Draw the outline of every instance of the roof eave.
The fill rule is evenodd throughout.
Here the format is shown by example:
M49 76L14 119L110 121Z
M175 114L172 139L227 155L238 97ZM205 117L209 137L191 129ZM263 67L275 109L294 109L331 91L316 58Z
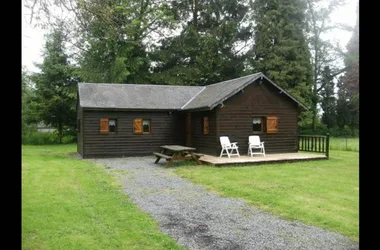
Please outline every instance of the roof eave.
M145 108L128 108L110 107L89 107L81 106L79 107L85 109L83 110L99 111L103 110L112 111L160 111L164 112L167 111L179 111L180 109L181 108L167 109L161 109L153 108L149 109Z

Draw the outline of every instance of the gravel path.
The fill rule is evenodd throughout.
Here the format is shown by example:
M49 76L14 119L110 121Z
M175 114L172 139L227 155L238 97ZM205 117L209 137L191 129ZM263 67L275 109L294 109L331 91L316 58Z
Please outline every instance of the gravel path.
M160 230L168 234L181 245L189 249L253 249L257 250L264 249L319 249L360 249L357 244L344 236L298 222L287 221L253 208L243 201L232 198L224 198L186 180L174 174L172 169L163 168L163 164L154 164L155 157L127 157L129 158L91 159L90 161L107 166L116 173L126 171L122 178L124 190L133 202L159 222Z

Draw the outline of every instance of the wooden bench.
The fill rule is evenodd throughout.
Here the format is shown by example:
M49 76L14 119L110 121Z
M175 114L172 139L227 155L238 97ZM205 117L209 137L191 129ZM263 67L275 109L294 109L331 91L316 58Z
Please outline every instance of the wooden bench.
M153 152L154 156L155 154L157 158L155 162L155 163L159 163L157 162L162 158L166 159L167 161L173 158L171 157L173 156L171 156L164 154L156 152Z
M161 158L162 158L166 159L167 163L166 163L165 167L169 167L169 166L173 161L180 160L185 160L192 159L198 164L202 164L199 160L199 158L203 155L201 154L192 153L197 149L193 148L179 145L164 145L159 147L163 150L159 153L157 152L153 152L153 153L156 157L155 163L157 164Z

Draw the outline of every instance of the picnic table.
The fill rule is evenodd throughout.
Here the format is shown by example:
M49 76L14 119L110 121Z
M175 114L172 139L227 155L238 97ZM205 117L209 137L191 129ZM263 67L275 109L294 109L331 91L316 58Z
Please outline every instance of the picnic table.
M164 146L160 146L161 150L161 152L153 152L153 153L156 157L156 159L154 163L157 164L161 158L162 158L166 159L167 163L164 167L169 167L170 164L175 160L185 160L190 159L194 160L197 164L202 164L199 160L199 158L204 155L193 152L196 150L195 148L178 145L162 145Z

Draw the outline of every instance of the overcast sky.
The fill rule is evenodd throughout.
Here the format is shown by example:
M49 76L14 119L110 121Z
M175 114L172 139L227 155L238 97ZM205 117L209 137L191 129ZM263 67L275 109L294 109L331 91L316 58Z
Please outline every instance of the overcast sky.
M26 66L27 70L34 72L39 71L34 65L34 62L38 63L42 63L42 49L45 42L44 39L44 31L40 29L36 28L32 28L29 24L29 10L25 8L23 3L22 10L22 65ZM354 27L356 20L356 10L357 0L347 0L347 4L332 14L331 18L332 22L337 23L343 23ZM340 44L344 49L352 34L350 32L340 31L336 31L331 34L331 39L332 39L340 43ZM24 0L21 1L24 3Z

